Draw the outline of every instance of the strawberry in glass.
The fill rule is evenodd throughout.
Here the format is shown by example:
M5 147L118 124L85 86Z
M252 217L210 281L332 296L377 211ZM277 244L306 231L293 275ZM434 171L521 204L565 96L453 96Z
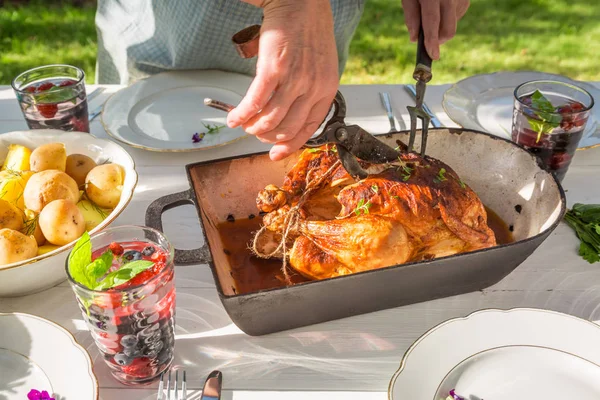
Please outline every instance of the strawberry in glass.
M81 69L66 65L50 65L32 69L22 73L11 82L26 121L30 129L57 129L67 131L89 132L89 124L87 100L84 81L85 75Z
M144 384L154 380L170 367L174 357L175 289L174 283L173 250L166 238L161 233L150 228L133 226L126 226L108 229L90 237L86 232L74 247L67 260L67 275L88 326L100 352L114 377L122 383L131 385Z
M523 84L515 89L515 104L513 113L512 140L521 145L539 158L544 166L555 175L559 182L563 180L584 132L589 115L594 103L592 96L585 90L567 83L555 81L531 81Z

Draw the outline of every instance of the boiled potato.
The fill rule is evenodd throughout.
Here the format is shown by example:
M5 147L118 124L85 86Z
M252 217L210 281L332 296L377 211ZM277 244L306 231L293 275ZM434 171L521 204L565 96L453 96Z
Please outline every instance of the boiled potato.
M21 211L16 207L12 204L7 201L0 199L0 229L5 228L20 231L23 227L23 215Z
M24 193L24 201L25 207L37 213L41 212L44 207L52 201L60 199L66 199L76 203L79 198L79 191L76 182L69 176L66 173L55 170L48 170L36 173L28 180Z
M29 237L15 230L9 229L0 229L0 265L5 265L20 261L26 260L36 256L38 248L35 240L33 237Z
M87 174L97 165L95 161L89 157L85 155L79 154L72 154L67 157L66 162L66 168L65 172L75 180L78 185L78 187L82 187L84 185Z
M75 202L68 200L60 199L62 200L54 200L44 207L39 216L39 224L47 241L55 245L66 245L78 239L85 232L85 220Z
M45 244L43 245L38 247L37 256L42 255L48 253L61 247L61 246L54 245L50 244Z
M83 216L86 224L86 230L90 231L103 221L111 212L111 209L103 209L95 204L88 200L81 200L76 204Z
M25 214L26 220L22 231L25 235L29 236L33 236L36 241L38 246L43 245L46 241L40 226L39 225L39 218L37 214L31 210L26 209Z
M102 208L114 208L119 203L125 177L125 172L122 166L115 164L106 164L97 166L90 171L86 178L86 193L90 200Z
M64 172L66 168L66 162L67 156L64 144L60 143L50 143L38 147L31 153L30 160L30 170L37 172L48 170L58 170Z
M7 201L23 211L25 209L24 202L24 189L30 177L35 173L31 171L21 171L19 172L11 170L0 171L0 198Z
M9 150L6 158L2 166L2 170L21 171L25 171L30 170L30 160L31 150L24 146L16 144L12 144L8 146Z

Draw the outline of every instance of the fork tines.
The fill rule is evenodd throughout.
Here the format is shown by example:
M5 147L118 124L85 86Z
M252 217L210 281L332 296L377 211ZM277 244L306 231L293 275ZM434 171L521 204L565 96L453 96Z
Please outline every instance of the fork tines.
M165 373L161 374L158 390L157 400L187 400L187 391L186 374L185 370L181 371L182 379L179 379L179 370L175 370L175 379L172 383L172 371L169 370L166 383L166 397L164 397L165 387Z

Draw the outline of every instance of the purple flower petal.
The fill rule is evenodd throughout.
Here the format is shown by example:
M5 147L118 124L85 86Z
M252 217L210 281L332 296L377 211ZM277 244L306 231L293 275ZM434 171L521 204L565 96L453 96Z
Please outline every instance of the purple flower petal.
M28 400L40 400L42 394L38 390L32 389L31 389L27 396L28 398Z
M204 138L205 134L206 133L200 132L202 133L195 133L192 137L192 142L195 143L199 143Z
M54 398L50 397L49 393L46 391L42 391L41 396L41 400L55 400Z
M451 397L455 400L465 400L464 398L456 394L454 389L451 389L449 393Z

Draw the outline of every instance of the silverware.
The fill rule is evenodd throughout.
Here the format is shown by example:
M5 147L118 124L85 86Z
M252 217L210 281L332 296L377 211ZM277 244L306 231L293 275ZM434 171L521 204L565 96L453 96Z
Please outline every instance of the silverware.
M221 101L209 98L204 98L204 103L205 105L222 111L229 112L235 108L236 107L232 105Z
M91 112L88 113L88 121L90 122L94 119L100 114L101 114L104 104L105 103L102 103ZM97 88L88 95L87 96L88 105L89 105L91 100L104 91L106 89L101 87L102 88Z
M387 113L390 125L390 133L397 132L396 123L395 125L395 120L391 104L391 97L389 93L387 92L379 92L381 99Z
M431 123L434 128L439 128L444 126L427 105L424 101L423 103L423 110L430 115L431 119ZM416 90L415 85L411 84L409 84L404 86L406 91L414 98L412 99L416 99Z
M414 143L416 136L417 119L420 119L422 123L421 138L421 145L420 152L421 156L425 155L428 133L429 123L431 119L430 115L423 110L423 103L426 89L426 85L432 78L432 60L425 47L423 27L421 26L419 34L416 58L416 66L412 77L416 80L416 89L415 106L407 106L410 116L410 137L408 147L410 153L413 149Z
M97 87L99 88L94 89L91 93L87 94L87 99L88 103L90 101L105 90L105 88L101 87Z
M171 377L173 372L169 371L167 380L166 385L166 397L163 396L165 391L164 374L165 373L161 374L157 396L157 400L187 400L187 394L186 373L184 369L182 372L182 378L180 382L179 375L179 369L175 373L175 381L172 383ZM171 389L171 385L173 386Z
M201 400L220 400L221 396L222 380L222 374L219 370L215 370L210 373L207 378L204 385L202 392Z

